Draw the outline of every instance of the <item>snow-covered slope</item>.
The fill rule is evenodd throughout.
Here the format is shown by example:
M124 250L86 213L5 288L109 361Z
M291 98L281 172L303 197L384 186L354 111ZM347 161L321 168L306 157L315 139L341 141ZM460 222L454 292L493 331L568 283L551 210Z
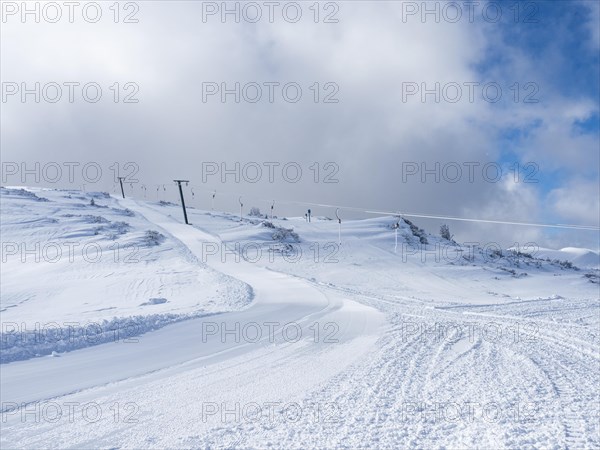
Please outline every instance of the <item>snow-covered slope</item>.
M112 261L97 266L80 262L57 270L50 264L30 265L10 259L3 267L2 322L26 320L97 320L135 315L174 314L178 322L138 336L131 344L123 339L65 353L0 364L3 411L2 447L216 448L247 447L324 448L598 448L600 444L600 332L600 300L597 270L574 267L563 259L501 249L492 244L462 245L425 233L412 223L392 217L343 221L340 245L337 221L317 217L309 224L302 218L270 219L188 209L190 225L183 225L179 205L58 191L35 192L51 201L38 201L25 192L2 190L2 231L31 243L40 234L46 239L77 235L85 242L109 243L141 240L148 229L162 234L161 244L143 248L149 262L125 267ZM83 279L100 289L116 284L124 302L98 294L93 312L80 291L66 292L65 281ZM91 197L104 207L97 235L84 220ZM43 311L41 292L47 283L57 307ZM37 308L7 307L35 291ZM104 235L124 216L130 228L122 236ZM73 226L65 221L76 207L84 210ZM214 292L212 307L206 306L204 292ZM52 407L63 413L58 419L49 412ZM223 293L224 286L232 285L232 296ZM167 303L155 303L150 298L167 298ZM5 298L4 279L12 287ZM232 310L208 317L205 313Z
M8 330L10 338L5 339L1 354L2 361L7 361L92 345L112 340L115 333L133 336L181 319L243 308L251 302L252 292L250 286L209 268L195 257L186 246L137 213L121 205L106 193L84 193L72 191L30 190L1 188L2 270L2 293L0 300L4 335Z

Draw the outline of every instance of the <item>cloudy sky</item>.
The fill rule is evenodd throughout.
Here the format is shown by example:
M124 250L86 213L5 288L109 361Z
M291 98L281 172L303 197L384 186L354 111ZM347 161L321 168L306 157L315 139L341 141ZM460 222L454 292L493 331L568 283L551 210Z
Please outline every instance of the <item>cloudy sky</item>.
M303 215L306 207L288 202L311 202L377 210L511 221L598 225L600 212L599 78L600 24L598 1L517 2L402 2L398 1L278 2L226 2L162 1L128 2L76 2L71 10L63 3L29 2L30 14L23 14L21 2L2 2L1 59L2 97L1 111L2 185L35 184L36 163L40 163L40 185L113 191L115 161L122 175L138 181L125 186L129 193L150 198L174 196L173 178L190 179L186 194L193 206L209 208L211 192L217 189L220 208L236 211L239 194L245 205L268 209L273 198L281 214ZM450 222L452 232L462 241L533 242L549 247L582 246L598 249L598 232ZM419 225L434 233L441 221L415 218ZM102 168L102 178L81 174L84 164ZM333 216L332 209L315 206L312 214ZM68 178L67 164L76 162L73 181ZM57 164L65 169L58 178L53 171ZM357 217L357 211L342 211L346 217ZM94 103L98 85L102 94Z

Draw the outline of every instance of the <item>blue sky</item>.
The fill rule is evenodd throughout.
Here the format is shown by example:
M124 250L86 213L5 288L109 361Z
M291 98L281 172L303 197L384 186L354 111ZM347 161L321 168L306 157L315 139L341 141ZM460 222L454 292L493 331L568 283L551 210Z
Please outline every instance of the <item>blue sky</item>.
M594 183L599 183L598 153L600 153L600 117L598 111L600 92L600 54L597 41L598 17L590 9L592 2L558 1L542 1L538 2L522 2L523 8L528 4L527 11L533 14L533 21L525 23L508 20L499 23L497 40L491 42L485 57L476 68L483 77L500 75L506 77L527 74L539 87L539 104L531 107L541 109L546 105L552 109L562 99L588 101L595 106L583 116L570 119L570 132L573 137L585 135L591 137L597 145L588 148L590 164L585 167L571 167L567 165L551 165L546 163L555 155L544 155L543 151L537 152L540 169L534 177L540 182L535 186L541 201L553 190L565 185L573 178L580 177ZM533 113L515 126L499 127L496 141L499 151L498 162L504 166L510 166L519 160L525 165L523 148L531 145L532 135L542 133L546 123L545 114L537 115ZM549 210L544 215L547 220L560 219ZM522 67L522 60L528 69L515 72L515 66ZM503 2L503 4L513 6L515 2ZM564 147L564 153L569 153L569 147Z

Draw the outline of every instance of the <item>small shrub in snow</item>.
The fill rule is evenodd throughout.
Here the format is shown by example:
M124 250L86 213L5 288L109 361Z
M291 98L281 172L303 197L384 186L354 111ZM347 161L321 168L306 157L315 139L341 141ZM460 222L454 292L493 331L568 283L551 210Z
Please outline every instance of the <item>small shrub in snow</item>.
M115 240L120 236L125 234L129 231L130 227L128 223L121 221L117 221L119 222L114 222L110 224L110 225L106 227L110 232L109 237L110 239Z
M600 275L593 273L588 273L583 276L586 278L592 283L596 284L600 284Z
M127 208L123 209L117 208L111 208L112 211L119 215L121 215L131 217L135 216L135 213L131 210Z
M272 239L278 242L289 242L298 243L300 240L299 235L291 229L281 227L277 227L272 235Z
M444 239L451 241L453 241L452 236L450 232L449 228L447 224L442 224L440 228L440 236Z
M144 241L147 246L157 246L159 245L166 239L164 235L157 231L153 230L147 230L145 233L144 237Z
M293 255L297 255L297 251L291 243L279 243L268 247L268 251L274 253L276 253L288 256Z
M105 224L110 222L108 220L101 216L90 215L86 215L82 217L86 223L101 223Z
M93 198L104 199L108 199L110 198L110 194L107 192L88 192L87 195Z
M515 250L512 250L513 255L518 258L522 258L533 259L533 256L529 253L527 253Z
M503 253L501 249L491 249L489 253L489 257L494 258L501 258L503 257Z
M91 198L89 205L92 207L99 208L108 208L108 206L97 204L94 198Z
M259 208L257 207L251 207L250 211L248 215L252 217L262 217L262 213L261 213Z
M404 222L409 226L413 235L418 238L421 244L428 244L428 242L425 231L424 230L419 228L406 218L403 218Z
M280 227L275 226L272 222L265 220L260 224L264 227L275 230L272 234L272 240L282 243L283 242L291 242L296 243L300 242L299 235L291 229Z
M13 195L17 196L31 199L40 202L46 202L50 201L47 198L41 197L30 191L20 188L19 189L7 188L2 187L1 191L2 195Z
M564 269L568 269L579 270L572 262L566 260L562 261L556 260L553 262L560 266Z

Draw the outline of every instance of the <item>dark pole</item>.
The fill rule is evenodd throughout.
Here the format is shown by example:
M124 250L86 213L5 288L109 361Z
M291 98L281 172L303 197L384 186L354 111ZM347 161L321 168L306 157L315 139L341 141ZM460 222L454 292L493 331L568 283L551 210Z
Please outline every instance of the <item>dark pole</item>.
M124 177L118 177L120 184L120 186L122 194L123 199L125 198L123 186L123 181Z
M184 198L181 183L184 182L188 183L188 180L173 180L178 183L178 186L183 209L184 219L186 224L189 224L188 221L187 215Z

